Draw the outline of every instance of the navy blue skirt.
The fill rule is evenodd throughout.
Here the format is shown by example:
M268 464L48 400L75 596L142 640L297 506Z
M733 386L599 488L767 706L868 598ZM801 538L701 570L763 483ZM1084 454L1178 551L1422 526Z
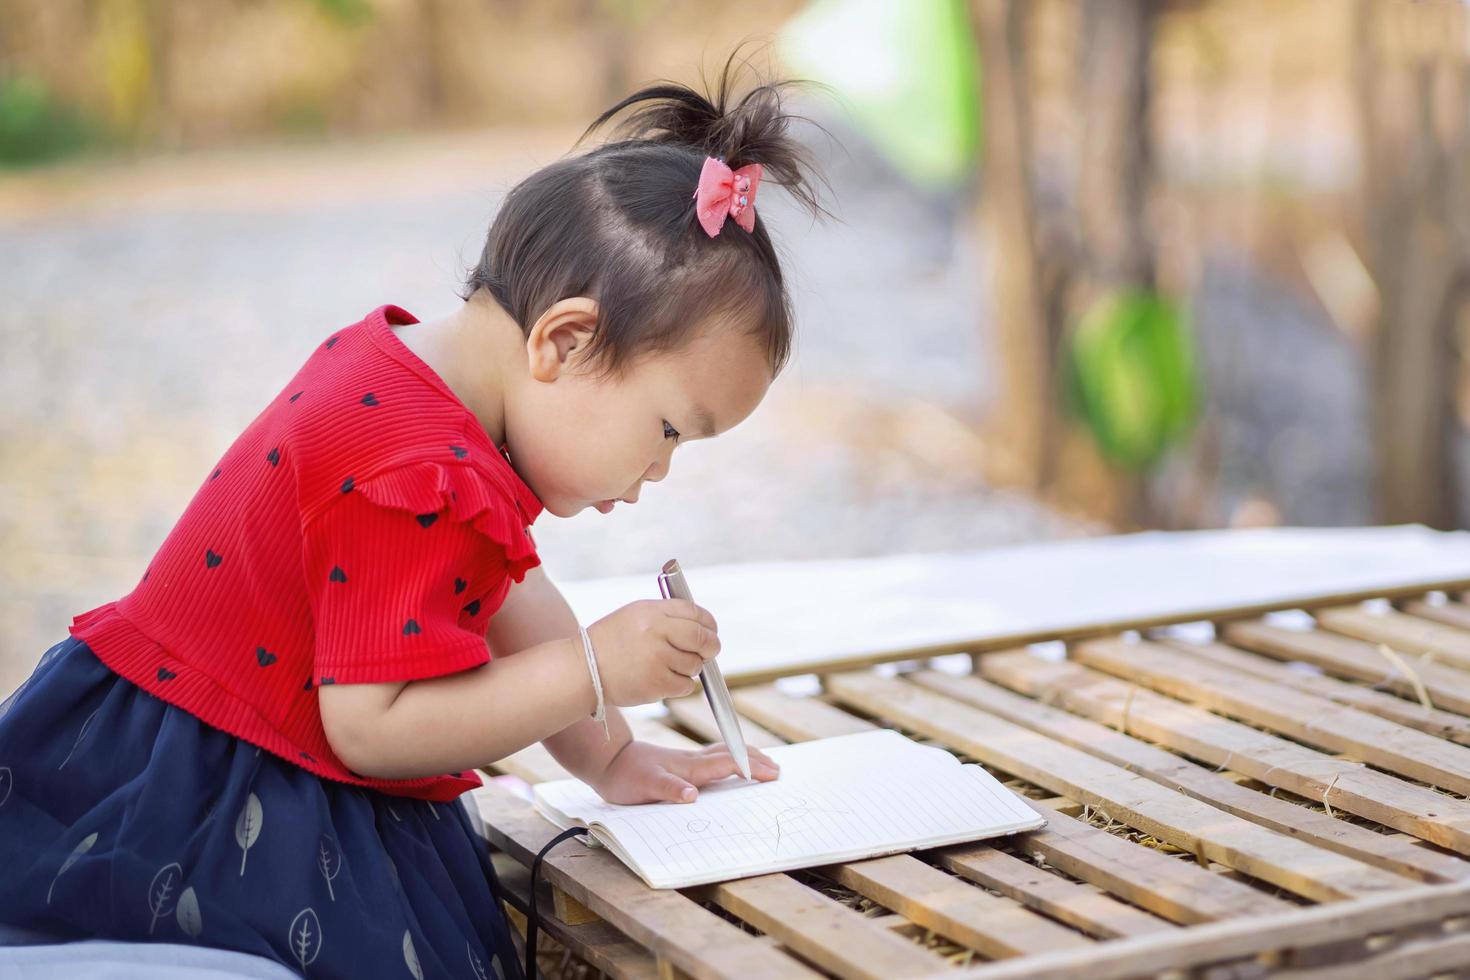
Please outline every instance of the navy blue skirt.
M324 780L168 704L109 670L83 641L71 637L46 652L31 677L0 706L0 923L57 940L91 938L197 944L265 956L310 977L520 977L514 948L498 900L488 851L460 802L441 803L398 797Z

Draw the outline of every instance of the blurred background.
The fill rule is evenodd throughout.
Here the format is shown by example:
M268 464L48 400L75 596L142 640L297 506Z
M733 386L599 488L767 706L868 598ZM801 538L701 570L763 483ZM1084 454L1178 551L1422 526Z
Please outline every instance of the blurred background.
M953 550L1146 528L1401 523L1462 527L1470 514L1470 381L1462 352L1470 332L1470 10L1458 0L451 0L0 0L0 615L0 692L14 688L78 613L126 593L218 457L328 333L391 301L426 319L448 314L504 192L533 170L565 154L595 113L648 80L710 78L740 42L756 68L823 82L793 107L830 183L836 221L813 223L772 190L759 207L786 259L799 324L795 358L756 413L728 436L680 449L671 476L631 507L538 522L537 540L553 578L649 573L673 555L685 565Z

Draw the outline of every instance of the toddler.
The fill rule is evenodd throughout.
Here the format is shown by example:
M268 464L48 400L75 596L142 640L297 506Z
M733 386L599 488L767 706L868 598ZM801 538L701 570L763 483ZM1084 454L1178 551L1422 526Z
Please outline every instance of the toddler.
M615 140L542 168L508 193L456 312L425 322L390 304L329 335L217 462L131 593L81 615L0 709L0 925L54 942L91 937L198 944L261 955L311 977L478 977L519 975L492 868L459 797L482 782L474 771L537 741L611 803L689 802L703 785L736 772L723 746L684 752L635 741L616 708L684 695L720 647L716 620L697 604L677 599L635 601L583 629L542 568L529 528L543 512L567 518L590 506L607 515L668 474L677 445L722 434L751 414L788 358L793 325L780 265L756 198L772 182L819 214L807 161L787 130L782 83L759 84L736 102L731 57L711 98L678 84L651 85L606 110L588 134L625 112ZM755 778L776 779L776 765L752 750Z

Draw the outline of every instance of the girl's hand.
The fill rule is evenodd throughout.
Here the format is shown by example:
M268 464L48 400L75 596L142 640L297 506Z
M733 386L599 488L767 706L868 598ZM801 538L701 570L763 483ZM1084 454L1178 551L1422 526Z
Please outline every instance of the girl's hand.
M607 802L617 804L636 804L654 802L693 802L697 797L697 788L739 772L734 761L724 745L712 745L696 750L673 749L635 740L629 742L613 759L592 786ZM759 781L769 781L777 778L780 768L765 754L752 747L748 749L752 777Z
M681 599L640 600L621 607L587 628L597 662L606 702L622 707L688 695L697 688L693 679L720 650L717 625L711 614L691 601Z

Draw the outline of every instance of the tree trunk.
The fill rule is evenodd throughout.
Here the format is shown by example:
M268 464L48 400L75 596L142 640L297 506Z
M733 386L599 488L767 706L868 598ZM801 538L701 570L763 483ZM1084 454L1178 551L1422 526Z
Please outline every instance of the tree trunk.
M1080 240L1062 254L1070 266L1055 278L1062 293L1049 305L1053 319L1049 329L1055 350L1093 304L1108 293L1125 288L1151 289L1155 281L1154 247L1146 218L1152 159L1149 121L1151 52L1155 12L1154 0L1088 0L1081 13L1078 86L1074 98L1085 129L1077 152L1075 212L1068 223L1077 228ZM1067 509L1082 509L1127 529L1152 525L1156 516L1148 492L1147 474L1133 472L1105 460L1091 436L1078 423L1068 420L1060 444L1052 496Z
M1373 340L1372 393L1376 515L1384 523L1421 522L1441 529L1459 524L1455 453L1456 322L1470 287L1470 229L1466 225L1466 181L1470 179L1463 85L1465 71L1463 54L1425 44L1425 32L1406 31L1408 19L1445 16L1455 20L1439 38L1465 37L1464 9L1406 8L1386 11L1370 0L1360 0L1356 10L1354 79L1359 110L1366 248L1369 269L1379 291L1379 312ZM1398 41L1418 39L1418 46L1388 54L1381 47L1391 26ZM1451 85L1437 84L1436 72L1452 72ZM1440 112L1442 98L1460 102L1449 112Z
M985 124L982 167L982 189L978 215L985 244L986 281L990 307L991 343L985 347L996 363L995 385L986 414L988 480L1033 492L1039 491L1044 481L1048 431L1055 401L1051 367L1056 359L1047 342L1035 247L1035 233L1030 186L1030 149L1025 48L1026 0L973 0L972 19L982 57L982 94Z

